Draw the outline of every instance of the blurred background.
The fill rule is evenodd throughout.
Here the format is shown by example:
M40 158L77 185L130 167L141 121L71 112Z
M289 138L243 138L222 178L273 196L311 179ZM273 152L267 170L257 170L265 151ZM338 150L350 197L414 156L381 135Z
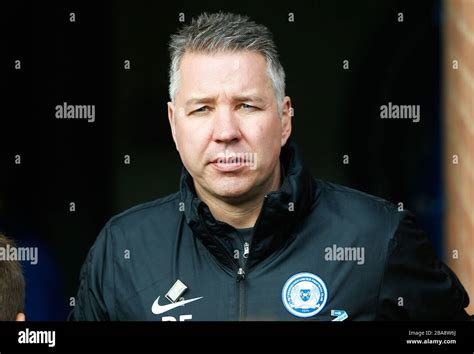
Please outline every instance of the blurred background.
M167 117L168 57L167 45L170 35L201 12L222 10L246 14L256 21L267 25L274 34L287 75L287 92L294 105L293 136L302 149L308 166L315 177L346 185L387 199L412 211L428 234L438 255L453 268L474 300L474 30L474 0L420 1L293 1L279 5L269 1L241 1L225 5L217 1L174 1L169 3L145 1L118 1L102 4L73 1L38 3L16 2L7 6L2 15L7 47L2 53L3 91L7 93L0 118L0 231L15 239L20 246L39 247L38 265L23 264L27 287L26 315L29 320L65 320L78 285L80 267L102 226L114 215L137 204L164 196L178 190L181 163L171 138ZM96 121L55 119L55 105L70 104L95 105ZM380 106L389 103L404 105L420 105L421 120L416 123L409 119L380 119ZM343 155L348 155L350 164L343 164ZM131 163L124 163L127 154Z

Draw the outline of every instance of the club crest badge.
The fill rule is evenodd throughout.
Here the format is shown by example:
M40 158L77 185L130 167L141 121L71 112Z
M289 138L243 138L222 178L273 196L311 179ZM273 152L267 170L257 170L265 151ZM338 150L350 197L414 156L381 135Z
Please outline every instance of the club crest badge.
M303 272L294 275L287 280L282 290L282 302L286 309L294 316L306 318L316 315L323 309L326 304L328 296L328 291L325 284L321 278L311 273Z

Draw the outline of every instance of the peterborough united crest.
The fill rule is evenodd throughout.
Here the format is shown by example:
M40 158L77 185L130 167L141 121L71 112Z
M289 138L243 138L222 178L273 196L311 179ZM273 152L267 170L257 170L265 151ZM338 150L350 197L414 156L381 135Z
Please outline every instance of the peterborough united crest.
M287 280L282 290L282 301L286 309L292 314L298 317L310 317L319 313L324 307L327 301L328 293L326 286L322 279L315 275L314 274L305 272L296 274Z

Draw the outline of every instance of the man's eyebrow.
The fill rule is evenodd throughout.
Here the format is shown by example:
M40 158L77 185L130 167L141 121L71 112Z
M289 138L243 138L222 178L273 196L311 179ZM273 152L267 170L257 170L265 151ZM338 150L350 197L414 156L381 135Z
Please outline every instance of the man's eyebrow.
M233 99L234 101L239 102L252 102L261 103L265 101L263 98L257 95L241 95L237 96L234 96Z
M186 101L185 104L186 106L189 105L201 104L206 103L210 103L215 101L215 98L213 97L194 97L196 98L191 98Z
M237 96L232 97L233 102L252 102L261 103L265 101L263 98L257 95L239 95ZM185 103L186 106L193 105L201 104L212 103L216 101L216 97L195 97L187 100Z

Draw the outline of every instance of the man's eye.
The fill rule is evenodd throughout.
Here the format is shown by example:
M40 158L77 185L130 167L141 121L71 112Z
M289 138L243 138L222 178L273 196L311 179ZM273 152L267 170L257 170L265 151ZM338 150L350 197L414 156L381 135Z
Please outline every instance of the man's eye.
M193 111L193 113L203 113L208 111L209 110L207 106L202 106L204 107L201 107Z
M256 107L243 103L240 105L240 108L247 109L245 110L250 109L255 109Z

